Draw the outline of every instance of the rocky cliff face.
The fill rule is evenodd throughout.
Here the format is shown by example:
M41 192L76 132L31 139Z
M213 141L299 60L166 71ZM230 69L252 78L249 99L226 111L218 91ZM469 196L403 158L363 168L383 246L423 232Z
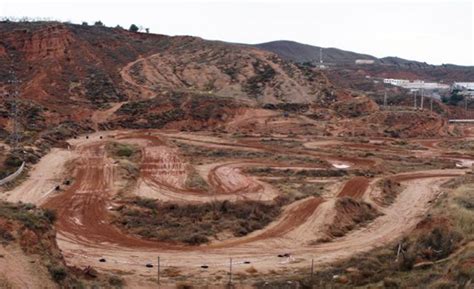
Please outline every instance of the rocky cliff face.
M14 51L21 53L24 58L28 61L33 61L49 59L62 59L67 53L68 48L74 40L72 33L68 30L66 26L61 24L56 25L46 25L38 29L33 30L27 29L16 29L7 34L4 41L9 44L9 48Z

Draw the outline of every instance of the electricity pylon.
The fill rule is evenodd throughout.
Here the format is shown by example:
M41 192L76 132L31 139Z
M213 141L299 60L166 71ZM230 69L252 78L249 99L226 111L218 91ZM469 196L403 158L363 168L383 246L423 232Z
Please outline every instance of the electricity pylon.
M12 65L9 71L10 77L8 81L10 88L10 93L7 93L7 100L10 106L10 117L12 129L11 131L10 140L12 149L16 149L21 139L19 128L18 117L18 106L19 88L19 84L22 82L17 77Z

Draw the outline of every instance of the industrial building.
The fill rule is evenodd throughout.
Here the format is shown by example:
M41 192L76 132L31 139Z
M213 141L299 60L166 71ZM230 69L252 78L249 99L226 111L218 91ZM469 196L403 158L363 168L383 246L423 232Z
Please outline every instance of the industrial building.
M454 89L465 90L474 91L474 82L454 82L452 88Z
M420 80L411 81L403 79L384 79L384 83L402 87L407 89L416 90L422 89L427 90L447 90L451 88L451 86L447 84L440 83L434 82L427 82Z
M357 59L356 61L355 59L355 64L360 65L370 65L375 63L375 61L374 60L364 59Z

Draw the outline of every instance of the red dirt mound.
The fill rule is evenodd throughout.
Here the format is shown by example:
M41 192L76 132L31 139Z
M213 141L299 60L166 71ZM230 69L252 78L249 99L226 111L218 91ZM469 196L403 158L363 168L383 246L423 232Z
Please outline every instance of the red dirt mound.
M359 199L363 196L367 189L369 184L369 180L365 177L359 176L353 178L345 183L345 184L341 191L339 192L338 197L349 197L357 199Z
M358 117L368 115L375 112L379 110L378 105L374 101L369 98L365 96L358 97L347 100L336 102L332 107L339 115L350 118L354 117Z

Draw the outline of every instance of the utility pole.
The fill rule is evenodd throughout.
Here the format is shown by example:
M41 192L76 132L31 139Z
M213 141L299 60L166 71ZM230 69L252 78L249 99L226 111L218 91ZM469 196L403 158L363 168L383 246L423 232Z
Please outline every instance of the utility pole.
M310 276L311 288L313 288L313 284L314 268L314 259L312 259L311 262L311 274Z
M414 95L414 110L418 109L417 108L417 103L416 94L416 90L413 91Z
M10 78L7 82L12 86L11 93L7 94L7 97L10 104L10 115L12 127L11 138L11 145L13 149L17 149L20 138L19 132L18 117L18 107L19 87L19 83L21 83L21 80L18 80L14 69L13 64L9 70Z
M430 110L432 113L433 109L433 97L430 97Z
M423 110L424 98L424 89L422 86L421 93L421 105L420 103L421 110Z
M387 91L385 90L384 96L384 100L383 105L384 105L384 109L386 109L387 105Z
M320 65L324 64L323 63L322 54L322 47L320 47Z

